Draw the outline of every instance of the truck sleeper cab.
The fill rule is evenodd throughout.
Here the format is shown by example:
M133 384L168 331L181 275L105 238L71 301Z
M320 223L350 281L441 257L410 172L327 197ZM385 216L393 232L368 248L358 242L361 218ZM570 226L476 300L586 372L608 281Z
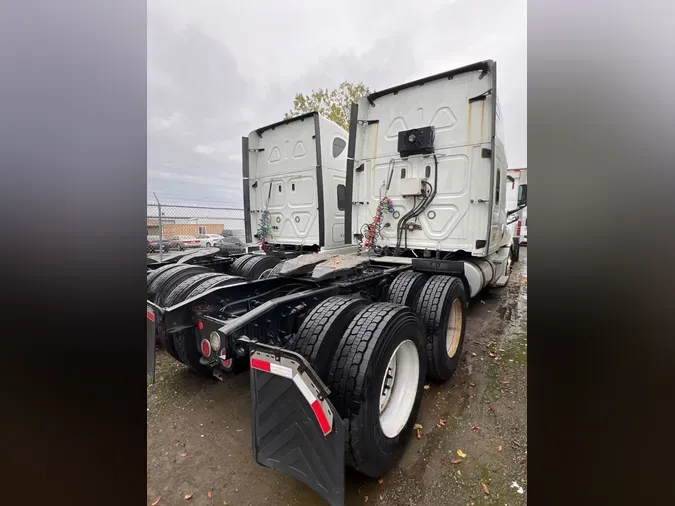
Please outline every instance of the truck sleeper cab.
M485 61L377 92L361 99L352 109L347 178L348 193L353 197L345 218L351 231L346 239L348 243L360 243L384 196L392 203L392 211L381 214L378 233L367 251L393 263L409 262L429 272L443 272L461 277L471 298L487 286L503 286L507 283L512 261L511 248L512 238L507 226L506 190L507 162L503 141L501 113L497 96L496 63Z
M346 178L347 132L339 126L316 112L312 112L257 129L242 139L242 167L246 238L247 242L257 241L266 249L301 249L305 251L330 250L344 245L344 219L346 199Z

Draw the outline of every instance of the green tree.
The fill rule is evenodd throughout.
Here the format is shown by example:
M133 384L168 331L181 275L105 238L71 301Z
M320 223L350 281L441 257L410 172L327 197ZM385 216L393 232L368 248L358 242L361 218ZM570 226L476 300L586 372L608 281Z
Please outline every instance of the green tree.
M289 119L296 116L310 112L317 111L322 115L339 125L346 130L349 130L349 125L351 106L352 102L357 102L361 97L370 93L370 91L362 82L352 83L345 81L337 88L332 90L326 89L313 90L310 94L306 94L299 93L295 96L292 110L285 115L284 119Z

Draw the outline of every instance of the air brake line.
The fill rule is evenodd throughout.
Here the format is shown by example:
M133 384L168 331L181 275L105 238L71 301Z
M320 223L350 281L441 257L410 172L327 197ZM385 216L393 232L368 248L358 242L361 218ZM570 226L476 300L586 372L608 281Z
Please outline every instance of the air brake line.
M434 184L432 188L429 182L423 182L431 187L429 194L420 202L419 206L414 206L412 210L401 218L397 226L397 241L395 251L395 256L398 256L403 235L405 232L405 247L407 250L407 224L409 220L418 217L429 205L433 200L437 193L438 181L438 162L436 154L433 154L435 166Z

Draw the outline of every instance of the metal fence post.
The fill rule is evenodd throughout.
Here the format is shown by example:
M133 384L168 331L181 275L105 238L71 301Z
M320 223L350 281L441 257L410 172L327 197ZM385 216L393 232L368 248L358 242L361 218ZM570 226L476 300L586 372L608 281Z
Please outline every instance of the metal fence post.
M182 203L164 203L153 191L148 192L148 234L159 235L160 240L155 239L152 244L148 243L150 257L162 263L174 255L163 255L168 249L181 251L185 250L190 251L194 248L209 246L214 247L213 241L224 239L223 251L227 251L236 254L245 248L246 225L244 215L244 211L241 207L211 206L186 204ZM180 240L172 241L163 237L179 236ZM204 234L208 236L200 238Z
M162 219L162 215L161 204L155 192L152 192L157 202L158 208L158 217L159 239L159 255L160 263L163 262L163 234Z

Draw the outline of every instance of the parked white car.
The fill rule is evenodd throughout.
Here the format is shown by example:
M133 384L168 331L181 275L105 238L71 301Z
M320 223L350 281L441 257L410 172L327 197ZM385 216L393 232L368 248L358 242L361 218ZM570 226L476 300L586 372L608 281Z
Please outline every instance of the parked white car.
M221 235L217 234L202 234L198 236L201 247L206 247L217 246L225 238Z
M171 240L179 243L184 248L198 248L202 246L199 239L193 236L189 235L176 235L171 237Z

